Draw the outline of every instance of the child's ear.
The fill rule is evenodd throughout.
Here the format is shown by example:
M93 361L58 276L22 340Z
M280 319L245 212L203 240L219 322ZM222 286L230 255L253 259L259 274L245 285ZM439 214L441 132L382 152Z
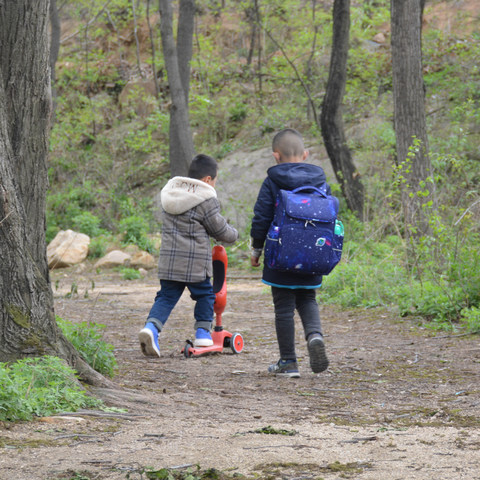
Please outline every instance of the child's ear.
M214 177L210 176L206 176L201 179L201 181L202 181L214 187L215 187L217 176Z
M305 161L309 155L309 151L308 150L304 150L303 156L302 160L303 158L303 161Z
M275 152L274 150L273 155L275 159L277 164L281 163L280 157L280 153L276 151Z

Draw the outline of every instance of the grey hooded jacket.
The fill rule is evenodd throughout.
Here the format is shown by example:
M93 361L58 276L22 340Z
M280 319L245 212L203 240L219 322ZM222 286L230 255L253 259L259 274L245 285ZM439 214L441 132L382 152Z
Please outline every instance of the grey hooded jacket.
M162 190L161 194L162 216L162 241L160 250L158 275L161 280L170 280L188 283L195 283L200 282L212 276L212 262L210 236L220 242L228 244L234 243L238 237L238 231L228 224L226 220L220 213L220 205L214 188L205 182L187 177L178 177L171 178Z

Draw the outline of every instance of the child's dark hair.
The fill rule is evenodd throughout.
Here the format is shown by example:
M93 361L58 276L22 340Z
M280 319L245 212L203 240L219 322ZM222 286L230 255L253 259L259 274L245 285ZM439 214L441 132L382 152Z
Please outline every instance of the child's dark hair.
M301 156L305 150L303 139L301 135L297 130L290 128L285 128L279 132L275 135L272 141L272 150L281 154L282 157L288 158L294 156Z
M199 180L205 177L210 176L213 180L217 175L217 163L215 159L207 155L203 154L197 154L193 159L191 163L189 168L188 175L191 178L197 179Z

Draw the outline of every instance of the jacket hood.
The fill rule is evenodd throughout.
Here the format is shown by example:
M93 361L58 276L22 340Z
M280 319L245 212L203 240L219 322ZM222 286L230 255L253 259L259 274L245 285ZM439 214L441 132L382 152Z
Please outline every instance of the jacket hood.
M300 163L282 163L269 168L267 172L269 178L282 189L291 190L305 185L312 186L319 188L325 188L326 177L322 168L312 164L302 162Z
M215 189L210 185L200 180L187 177L176 176L169 180L161 192L161 204L163 209L168 213L174 215L178 215L184 213L211 198L216 198L217 195Z

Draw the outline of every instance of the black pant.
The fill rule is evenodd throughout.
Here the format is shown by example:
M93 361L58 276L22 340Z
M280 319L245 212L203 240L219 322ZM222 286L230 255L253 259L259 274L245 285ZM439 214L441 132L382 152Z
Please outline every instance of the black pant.
M297 310L303 325L306 340L311 333L318 333L322 334L320 318L315 289L294 289L272 287L272 293L275 311L275 324L281 359L296 359L295 346L295 326L294 317L295 309Z

